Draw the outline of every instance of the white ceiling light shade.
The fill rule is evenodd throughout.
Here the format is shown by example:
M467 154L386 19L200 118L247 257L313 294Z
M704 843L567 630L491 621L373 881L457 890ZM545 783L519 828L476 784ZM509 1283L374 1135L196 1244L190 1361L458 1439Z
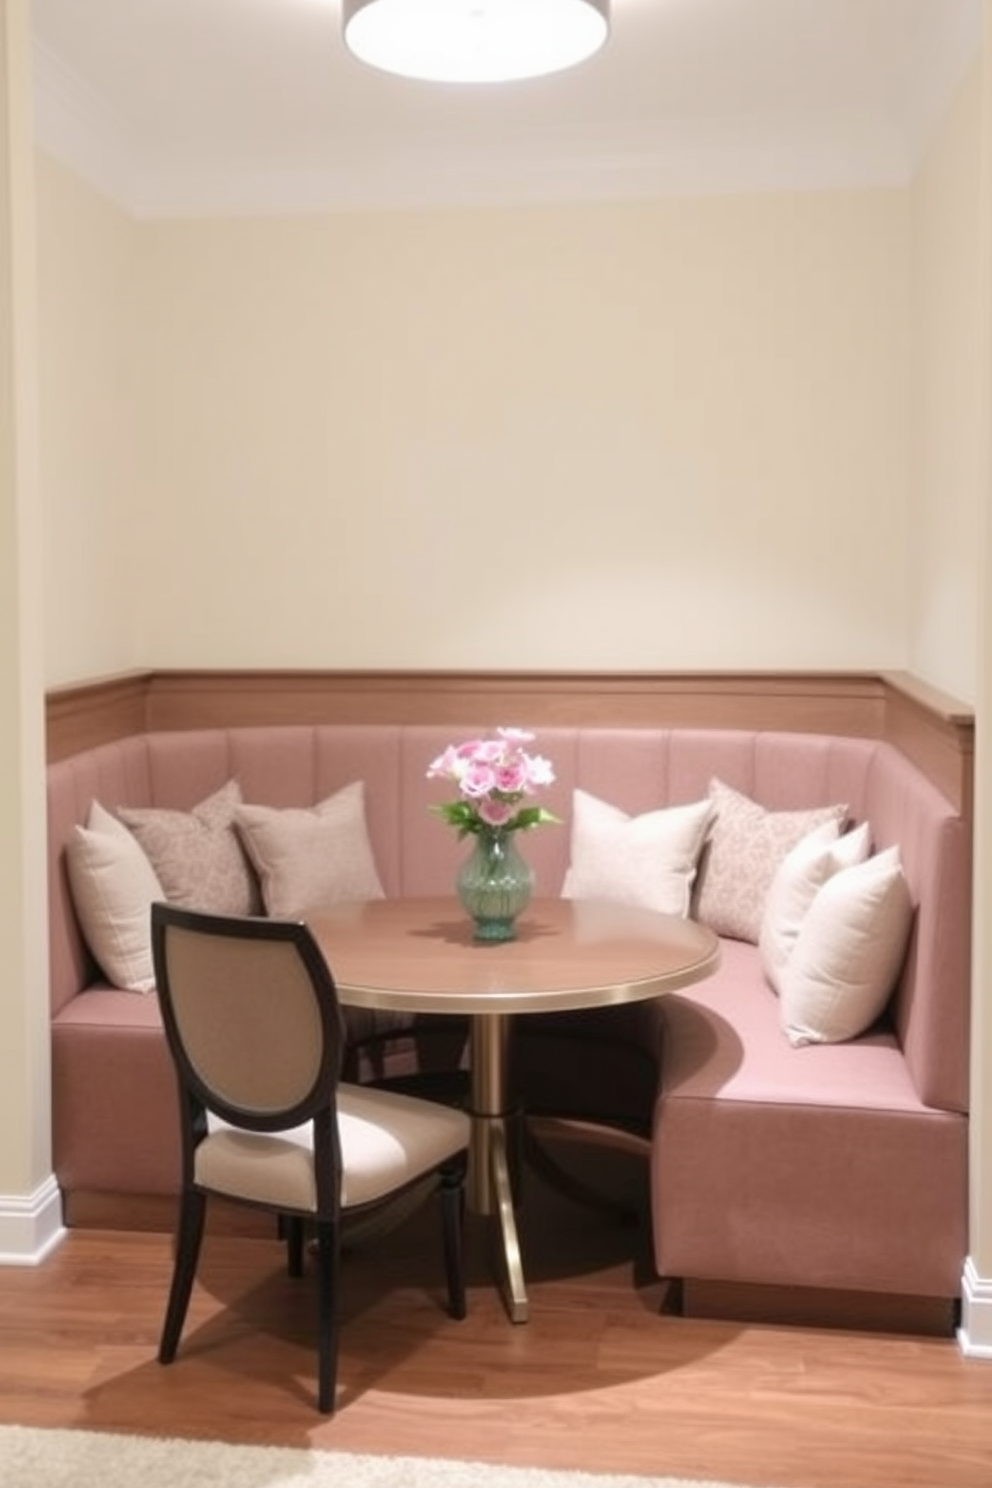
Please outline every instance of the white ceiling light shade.
M442 82L490 83L541 76L577 65L601 48L609 34L609 0L343 0L343 32L348 49L365 64L402 76Z

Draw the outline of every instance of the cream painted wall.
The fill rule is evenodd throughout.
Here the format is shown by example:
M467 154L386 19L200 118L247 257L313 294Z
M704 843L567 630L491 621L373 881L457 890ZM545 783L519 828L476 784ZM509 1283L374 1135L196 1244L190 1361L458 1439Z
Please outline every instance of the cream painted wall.
M141 227L140 503L119 507L136 567L154 542L156 584L143 583L134 611L134 654L147 664L335 666L898 667L907 663L906 528L909 250L907 192L686 200L568 208L145 225ZM51 671L65 676L80 645L102 649L101 635L70 637L64 622L52 635Z
M981 429L988 416L982 404L981 368L984 342L990 332L978 313L981 277L982 66L978 59L964 81L942 125L932 139L912 191L913 427L908 531L910 547L910 669L971 703L976 698L979 627L979 572L976 560L984 499Z
M38 276L40 288L41 454L46 540L45 601L48 685L114 673L141 664L135 620L136 596L147 588L146 553L149 537L140 517L139 497L144 460L138 460L135 433L141 389L135 379L134 339L143 329L135 295L135 262L142 231L124 214L46 157L38 157Z

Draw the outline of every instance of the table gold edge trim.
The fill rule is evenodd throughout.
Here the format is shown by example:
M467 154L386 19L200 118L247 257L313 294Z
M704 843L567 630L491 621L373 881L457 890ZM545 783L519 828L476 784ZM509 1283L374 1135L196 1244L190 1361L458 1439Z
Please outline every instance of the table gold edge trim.
M475 1013L518 1013L563 1012L622 1005L665 995L703 980L717 969L721 954L718 945L715 950L690 966L635 982L596 985L577 989L482 993L440 992L435 994L419 991L410 995L411 1011L469 1015ZM338 998L343 1004L373 1010L402 1011L402 995L395 990L337 982Z

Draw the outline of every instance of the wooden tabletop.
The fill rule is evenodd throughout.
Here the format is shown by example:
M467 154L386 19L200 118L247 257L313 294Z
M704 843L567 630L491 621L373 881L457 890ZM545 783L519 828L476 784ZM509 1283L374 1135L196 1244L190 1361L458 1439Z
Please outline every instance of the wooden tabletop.
M472 924L454 896L350 902L313 911L305 917L331 969L342 1003L369 1008L448 1013L518 1013L574 1010L646 999L690 984L709 975L719 963L719 941L711 929L689 920L605 901L534 900L517 922L517 939L495 944L474 942Z

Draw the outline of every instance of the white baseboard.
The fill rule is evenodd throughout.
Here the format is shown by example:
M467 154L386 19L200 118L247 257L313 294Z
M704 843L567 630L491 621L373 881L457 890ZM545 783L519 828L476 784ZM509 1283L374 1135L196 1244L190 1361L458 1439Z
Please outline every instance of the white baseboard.
M34 1193L26 1196L0 1195L0 1265L38 1265L60 1241L65 1233L62 1218L61 1194L54 1177L50 1176Z
M979 1275L972 1259L968 1256L964 1269L962 1287L962 1317L958 1335L959 1345L964 1356L992 1360L992 1278L984 1278Z

